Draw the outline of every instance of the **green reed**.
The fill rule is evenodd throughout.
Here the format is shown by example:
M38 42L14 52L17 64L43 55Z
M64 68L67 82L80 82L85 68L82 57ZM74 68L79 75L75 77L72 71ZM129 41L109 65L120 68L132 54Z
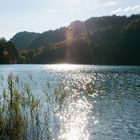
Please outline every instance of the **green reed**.
M39 112L38 114L39 106L39 99L36 98L32 93L28 84L25 84L24 88L25 89L21 92L16 85L20 84L19 83L19 80L15 80L19 78L15 78L12 74L9 74L8 77L7 81L6 88L2 89L2 91L0 99L0 139L6 139L14 140L14 139L18 140L23 139L27 139L27 133L28 129L32 124L32 127L39 127Z
M59 109L56 111L60 111L61 105L63 101L66 96L66 93L64 84L59 85L61 86L55 87L53 91L48 81L46 87L46 89L40 94L44 94L45 100L41 100L37 97L35 95L32 91L31 87L33 83L27 84L29 83L22 83L17 75L16 77L11 73L10 73L7 78L6 84L3 77L1 77L0 94L0 139L5 140L20 140L24 139L25 140L32 139L37 140L41 139L40 132L42 127L46 126L45 127L46 132L45 132L47 140L52 139L53 135L50 128L50 120L53 118L50 118L50 112L54 113L53 114L54 119L55 118L56 108ZM41 104L45 104L43 102L48 103L46 104L51 106L49 108L42 113L42 108L45 107ZM41 119L44 118L44 124L41 124ZM30 74L29 78L30 78L32 82L33 80ZM55 104L54 107L50 105Z
M43 139L42 137L42 133L45 134L46 139L48 140L55 139L59 133L60 125L59 127L59 122L56 114L62 111L61 109L66 102L70 102L67 100L76 100L79 96L82 91L76 84L72 85L75 87L70 88L70 91L66 89L66 84L62 83L57 86L56 85L52 87L51 86L49 82L48 81L45 88L47 88L41 93L39 94L42 94L44 98L39 99L35 94L31 88L33 85L34 81L31 74L29 77L32 83L22 83L22 82L18 76L14 76L10 73L7 78L7 80L5 84L3 76L0 77L0 140L31 140L29 139L38 140ZM88 96L89 96L93 94L98 91L99 91L99 87L95 87L91 81L90 83L86 84L86 92ZM57 129L58 134L56 132L54 133L52 129L50 124L52 120L55 125L55 129ZM74 91L73 92L73 88L76 92L75 96L71 96ZM45 111L43 110L44 108L45 106ZM58 125L58 129L56 128ZM41 132L44 131L46 132Z

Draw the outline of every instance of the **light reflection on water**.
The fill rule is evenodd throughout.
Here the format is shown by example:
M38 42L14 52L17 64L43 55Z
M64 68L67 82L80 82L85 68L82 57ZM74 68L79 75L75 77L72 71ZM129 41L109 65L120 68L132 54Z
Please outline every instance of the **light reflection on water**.
M32 83L30 79L36 83L33 87L34 92L40 96L42 96L41 92L46 86L48 80L52 90L55 86L60 87L61 83L64 83L67 94L56 112L50 115L51 123L51 134L54 139L69 140L113 140L111 139L120 140L139 140L140 138L140 98L140 67L129 67L115 66L117 67L109 66L98 66L76 65L63 64L59 65L20 65L0 66L0 75L6 76L11 70L15 75L19 75L20 79L24 82L24 81ZM58 104L53 100L48 105L53 109L54 111ZM50 90L50 95L53 99L53 89L51 92ZM91 86L94 89L87 89ZM45 136L43 139L46 140Z
M61 120L60 134L59 139L74 140L88 140L89 134L87 130L86 129L88 122L88 118L87 120L88 113L92 112L91 111L91 107L92 107L90 103L86 100L78 99L75 103L75 101L68 103L68 100L66 105L65 103L65 106L59 114L60 122Z
M60 65L57 64L55 65L51 65L47 66L49 65L43 66L44 71L45 70L49 70L47 69L54 71L65 71L72 70L76 70L77 66L78 65L64 64L58 64Z

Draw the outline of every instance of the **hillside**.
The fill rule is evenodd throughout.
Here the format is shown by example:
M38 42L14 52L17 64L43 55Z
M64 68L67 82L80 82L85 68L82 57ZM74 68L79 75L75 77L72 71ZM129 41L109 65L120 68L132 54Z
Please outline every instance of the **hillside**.
M15 35L11 40L15 45L17 49L18 48L22 49L25 48L23 49L29 48L31 43L34 41L35 41L36 38L39 37L40 34L38 33L36 33L24 31L25 32L20 32Z
M83 27L84 27L84 22L78 21L76 21L72 23L71 22L70 26L66 27L63 27L59 29L54 30L50 30L42 33L42 34L37 33L27 32L26 31L17 33L11 40L15 45L18 48L23 49L27 49L27 48L31 49L45 47L50 45L51 44L56 43L62 41L66 39L66 35L68 31L68 30L72 30L73 32L74 37L75 35L80 34L80 33L85 31Z
M21 51L21 55L28 59L28 63L67 63L90 64L117 64L115 65L124 64L129 64L136 65L140 64L140 15L133 15L129 17L123 16L118 16L112 15L114 16L94 17L89 19L85 21L78 21L72 22L69 26L65 27L52 31L52 30L45 32L41 34L34 34L26 37L25 32L18 34L12 38L11 42L15 43L16 47L21 48L27 48ZM24 37L21 40L20 36ZM24 34L24 36L21 35Z

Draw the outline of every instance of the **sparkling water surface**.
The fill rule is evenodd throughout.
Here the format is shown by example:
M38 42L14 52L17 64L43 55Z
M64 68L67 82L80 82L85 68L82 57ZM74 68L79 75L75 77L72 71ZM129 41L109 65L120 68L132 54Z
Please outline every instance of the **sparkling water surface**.
M19 77L22 82L28 82L32 87L33 93L43 98L42 90L46 88L48 82L52 91L55 87L59 87L63 83L67 92L65 98L61 104L61 108L56 114L50 113L51 118L50 123L51 135L53 139L70 140L140 140L140 67L136 66L107 66L85 65L79 65L60 64L56 65L0 65L0 81L1 85L5 84L5 80L10 72ZM55 107L55 102L54 100L49 104L46 105L54 110ZM40 139L46 140L44 133ZM92 89L88 90L91 85Z

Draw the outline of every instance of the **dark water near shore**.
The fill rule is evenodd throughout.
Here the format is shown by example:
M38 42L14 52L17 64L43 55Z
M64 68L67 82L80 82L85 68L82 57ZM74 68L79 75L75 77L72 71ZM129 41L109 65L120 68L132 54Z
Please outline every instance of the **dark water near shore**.
M64 82L65 87L69 94L62 104L61 109L57 114L57 118L55 121L51 120L50 121L51 132L54 139L71 140L140 140L140 67L134 66L112 66L78 65L71 65L63 64L61 65L0 65L0 85L4 84L4 82L8 74L11 72L15 75L19 76L21 81L30 83L35 94L41 97L42 89L46 89L46 85L49 81L51 89L54 89L55 86L58 87ZM93 85L92 93L88 94L87 85ZM53 108L55 101L50 103L51 108ZM50 114L53 116L50 118L54 118L54 114ZM45 136L40 139L46 139Z

